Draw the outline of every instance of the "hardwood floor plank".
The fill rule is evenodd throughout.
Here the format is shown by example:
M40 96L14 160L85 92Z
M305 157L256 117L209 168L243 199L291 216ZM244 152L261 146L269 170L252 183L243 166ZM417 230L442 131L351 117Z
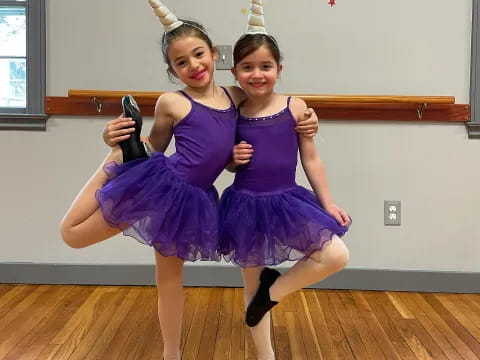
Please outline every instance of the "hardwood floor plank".
M434 294L429 294L425 293L420 296L430 307L434 309L436 313L444 322L453 333L459 338L459 342L454 344L459 344L457 348L458 352L466 359L471 359L480 358L480 344L464 325L454 316L452 312L443 305ZM468 351L464 350L468 347Z
M95 312L95 308L97 304L100 300L104 294L114 291L114 288L110 289L107 288L97 287L91 294L83 304L79 307L75 313L71 318L53 339L52 344L59 345L64 344L67 340L71 338L73 332L76 336L80 336L79 331L81 327L85 328L89 326L93 321L93 316Z
M5 285L1 285L4 290L0 298L0 322L4 316L12 311L12 309L16 306L25 298L37 288L37 286L29 285L13 285L9 286Z
M27 360L31 360L37 358L57 333L65 324L72 315L90 294L94 289L91 287L81 287L63 286L58 288L66 295L58 302L54 306L50 314L45 316L28 332L2 360L14 360L18 359ZM52 301L49 294L48 302Z
M435 341L425 329L417 319L402 319L398 321L399 328L404 329L408 328L415 336L419 340L422 345L424 349L432 359L437 360L448 360L444 352L440 348ZM411 344L411 348L412 346L415 348L415 344ZM420 349L414 349L418 352Z
M390 360L396 360L401 359L399 355L396 351L378 319L376 317L372 309L366 300L361 291L350 291L350 292L361 317L366 324L369 328L379 345L386 359Z
M291 347L292 359L307 359L307 355L305 351L304 344L301 338L299 327L296 317L294 312L287 312L284 314L287 325L287 330L289 338L290 345Z
M67 293L62 288L54 287L45 287L35 291L36 296L31 298L32 302L21 302L24 306L16 308L19 312L12 312L5 316L16 314L10 323L9 321L7 326L0 330L0 359L4 358L19 342L24 339L41 320L52 315ZM28 303L28 307L25 305Z
M320 349L321 359L325 359L325 360L338 358L333 341L329 332L325 316L316 296L315 295L315 290L306 290L303 292L306 305L309 309L310 317L318 344Z
M42 342L42 338L37 338L36 346L42 348L41 352L33 359L38 360L53 359L55 354L61 346L61 344L52 344L54 338L66 325L82 305L91 295L96 288L92 286L76 286L71 298L67 298L62 309L51 320L53 321L48 321L48 325L41 330L45 329L45 337Z
M196 293L196 288L184 288L184 305L185 303L184 309L182 331L182 342L181 349L183 354L185 348L186 340L190 331L192 326L192 322L200 300Z
M474 294L462 294L460 295L459 295L469 308L470 312L475 313L476 317L480 317L480 295Z
M456 322L452 315L447 312L443 313L440 309L436 309L427 301L423 294L415 294L414 298L417 303L422 309L434 322L437 327L447 336L448 340L454 347L464 360L478 360L478 359L468 346L450 326L453 326L464 334L464 328ZM436 311L441 311L440 313Z
M465 326L466 326L471 334L475 337L477 341L480 341L480 310L478 313L475 310L475 304L470 303L468 299L462 295L452 294L436 294L437 298L448 308L451 313L455 313L456 318Z
M2 315L0 318L0 329L6 329L8 325L15 321L15 319L33 304L37 301L39 297L51 288L48 286L40 286L30 287L22 286L16 291L15 289L8 293L4 297L4 304L0 304L3 308L3 306L9 310L4 310ZM12 294L9 296L10 292Z
M232 354L232 331L234 308L234 292L228 290L230 289L225 289L222 296L222 303L220 312L218 333L217 333L215 351L213 357L214 360L219 360L230 359Z
M366 359L370 358L370 357L363 343L351 317L349 313L345 307L343 302L341 292L337 291L329 291L329 297L335 309L337 316L340 321L344 333L355 357L361 359L365 358Z
M86 311L85 315L87 320L85 323L81 323L77 328L78 331L73 332L71 337L66 340L58 350L54 357L63 358L67 358L70 360L80 360L89 359L88 355L92 347L98 339L101 334L112 317L115 310L117 309L126 293L126 288L121 288L114 291L105 292L93 308Z
M205 324L199 348L199 352L197 358L199 360L209 360L213 359L215 351L215 347L219 325L222 303L223 305L223 295L224 289L220 288L214 288L210 298L206 315Z
M429 352L423 345L413 332L409 325L408 318L409 317L405 318L404 314L406 309L408 311L400 298L399 297L397 303L398 305L402 304L403 308L399 306L395 306L391 299L394 297L389 297L387 293L378 293L378 299L381 304L388 313L391 318L396 326L399 332L405 340L408 345L415 356L416 359L431 359L431 356Z
M307 355L311 358L318 360L324 360L318 339L317 334L310 309L305 295L305 291L300 291L298 295L299 295L301 302L299 300L299 303L302 308L304 315L305 313L305 318L306 322L305 326L308 330L307 334L309 339L312 345L306 342L305 344L307 348ZM308 350L311 346L311 355Z
M3 295L4 295L19 286L15 284L0 284L0 302Z
M106 325L102 331L99 325L98 331L92 327L91 334L92 332L92 337L96 337L96 340L88 353L84 358L101 360L105 358L105 353L110 343L111 343L130 310L131 310L137 300L141 289L131 288L124 294L120 293L118 296L121 303L116 307L112 317L105 317ZM82 355L79 351L78 355L72 356L70 360L82 359ZM101 331L101 333L97 332Z
M416 359L415 355L397 326L397 321L402 317L393 306L385 294L381 292L368 291L364 293L365 298L372 309L376 317L382 325L385 332L394 346L401 359Z
M285 360L292 359L291 349L290 342L288 335L288 331L286 325L286 321L284 317L284 312L282 311L281 302L279 305L273 309L271 314L272 318L273 330L272 334L273 342L275 346L275 355L276 359L281 360Z
M328 295L330 291L325 291L323 292L315 292L316 296L324 315L327 325L335 350L338 359L355 359L348 341L343 329L341 325L341 322L338 317Z
M395 292L386 292L386 294L394 306L402 317L402 318L407 319L412 319L415 317L414 316L403 303L400 298L399 298Z
M313 326L313 324L311 320L311 316L306 305L305 297L304 296L303 291L298 291L293 298L295 302L296 314L296 320L298 323L298 328L299 334L302 340L303 345L306 355L306 359L318 360L322 358L321 352L319 346Z
M124 352L128 355L122 355L121 358L127 360L149 360L153 355L153 353L162 354L159 356L163 356L163 346L161 338L157 335L161 335L160 324L159 324L157 307L158 299L156 296L150 296L147 303L147 309L142 310L144 313L143 318L139 325L134 332L130 333L128 340L130 350ZM162 357L157 357L158 359Z
M334 360L338 359L361 360L480 360L480 294L445 294L371 291L303 290L286 297L271 313L272 340L277 360ZM163 354L163 345L157 313L157 293L155 287L23 285L0 285L0 360L160 360ZM244 321L243 289L226 288L186 288L183 324L183 360L258 360L249 329Z
M127 353L128 354L138 341L137 339L143 335L137 330L142 328L149 317L149 312L153 313L156 317L157 310L156 305L157 301L155 288L150 289L145 287L141 287L140 292L135 304L129 310L109 344L104 353L104 360L114 360L119 359Z
M234 293L234 312L232 318L232 336L231 340L232 348L232 360L245 360L246 353L245 350L245 344L246 326L244 321L245 315L244 311L243 288L235 288L237 289L232 289Z
M460 355L450 343L445 335L442 331L438 329L434 322L430 317L428 313L425 313L415 300L415 293L399 293L398 295L402 300L405 305L414 313L416 318L423 327L427 333L431 336L438 346L444 353L449 360L461 360L462 358Z
M359 335L360 340L365 348L367 355L369 359L374 359L378 360L385 359L385 357L371 329L363 319L357 308L354 300L350 292L339 292L342 301L346 311L349 319L351 320Z
M193 317L190 329L185 345L182 358L184 360L196 360L198 355L201 340L207 314L208 306L212 292L212 288L197 288L197 295L199 298L198 306Z

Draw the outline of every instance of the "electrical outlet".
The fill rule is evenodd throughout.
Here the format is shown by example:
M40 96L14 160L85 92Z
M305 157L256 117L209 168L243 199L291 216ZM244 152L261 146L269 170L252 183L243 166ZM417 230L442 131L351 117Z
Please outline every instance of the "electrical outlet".
M384 203L384 225L391 226L397 226L401 225L401 201L393 201L385 200Z
M219 70L229 70L232 68L233 64L233 57L232 46L230 45L216 45L217 51L216 69Z

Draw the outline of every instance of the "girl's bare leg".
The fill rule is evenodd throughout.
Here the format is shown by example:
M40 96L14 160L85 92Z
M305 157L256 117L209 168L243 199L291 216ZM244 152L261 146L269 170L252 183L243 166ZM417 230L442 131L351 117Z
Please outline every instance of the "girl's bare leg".
M112 149L98 169L81 190L75 199L61 223L61 235L66 244L73 248L82 248L96 243L118 234L121 230L116 228L110 227L105 221L102 213L99 208L97 200L95 196L97 190L101 188L107 179L107 174L103 171L103 166L108 163L114 161L122 163L122 153L120 147L117 146Z
M299 261L283 275L277 278L273 285L270 288L270 299L273 301L279 301L285 296L298 290L316 283L343 269L349 261L349 251L342 240L338 236L334 235L331 241L327 243L323 249L312 253L308 259Z
M250 331L257 351L258 360L271 360L275 358L272 346L270 329L271 331L271 318L270 313L269 311L255 327L250 327ZM249 304L258 289L260 274L263 268L264 267L255 267L251 268L242 268L242 274L244 285L244 295L245 307Z
M183 269L184 261L177 257L171 256L166 257L155 251L156 265L156 281L158 296L158 316L162 333L164 347L163 354L164 360L181 360L180 350L184 304L183 281Z

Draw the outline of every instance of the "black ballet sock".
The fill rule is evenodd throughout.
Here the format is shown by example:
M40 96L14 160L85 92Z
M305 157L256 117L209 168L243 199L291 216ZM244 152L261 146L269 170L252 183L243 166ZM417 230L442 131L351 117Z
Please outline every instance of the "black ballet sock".
M275 281L281 274L281 273L276 270L267 267L262 270L260 277L260 284L258 289L255 295L250 303L247 308L246 315L246 322L249 327L253 327L257 325L261 320L265 314L273 308L273 307L279 303L271 300L270 297L269 290Z
M122 150L123 158L123 163L130 161L143 158L148 158L149 156L147 149L144 143L141 142L140 137L141 130L142 126L142 117L138 106L134 99L131 95L127 95L122 98L122 106L125 117L131 117L135 124L134 126L135 130L128 139L121 141L119 144Z

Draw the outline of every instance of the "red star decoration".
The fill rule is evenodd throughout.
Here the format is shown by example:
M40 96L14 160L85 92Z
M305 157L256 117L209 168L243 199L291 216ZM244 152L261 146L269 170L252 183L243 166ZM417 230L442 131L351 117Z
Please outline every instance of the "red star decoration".
M329 0L328 4L332 7L337 4L334 2L337 0Z

